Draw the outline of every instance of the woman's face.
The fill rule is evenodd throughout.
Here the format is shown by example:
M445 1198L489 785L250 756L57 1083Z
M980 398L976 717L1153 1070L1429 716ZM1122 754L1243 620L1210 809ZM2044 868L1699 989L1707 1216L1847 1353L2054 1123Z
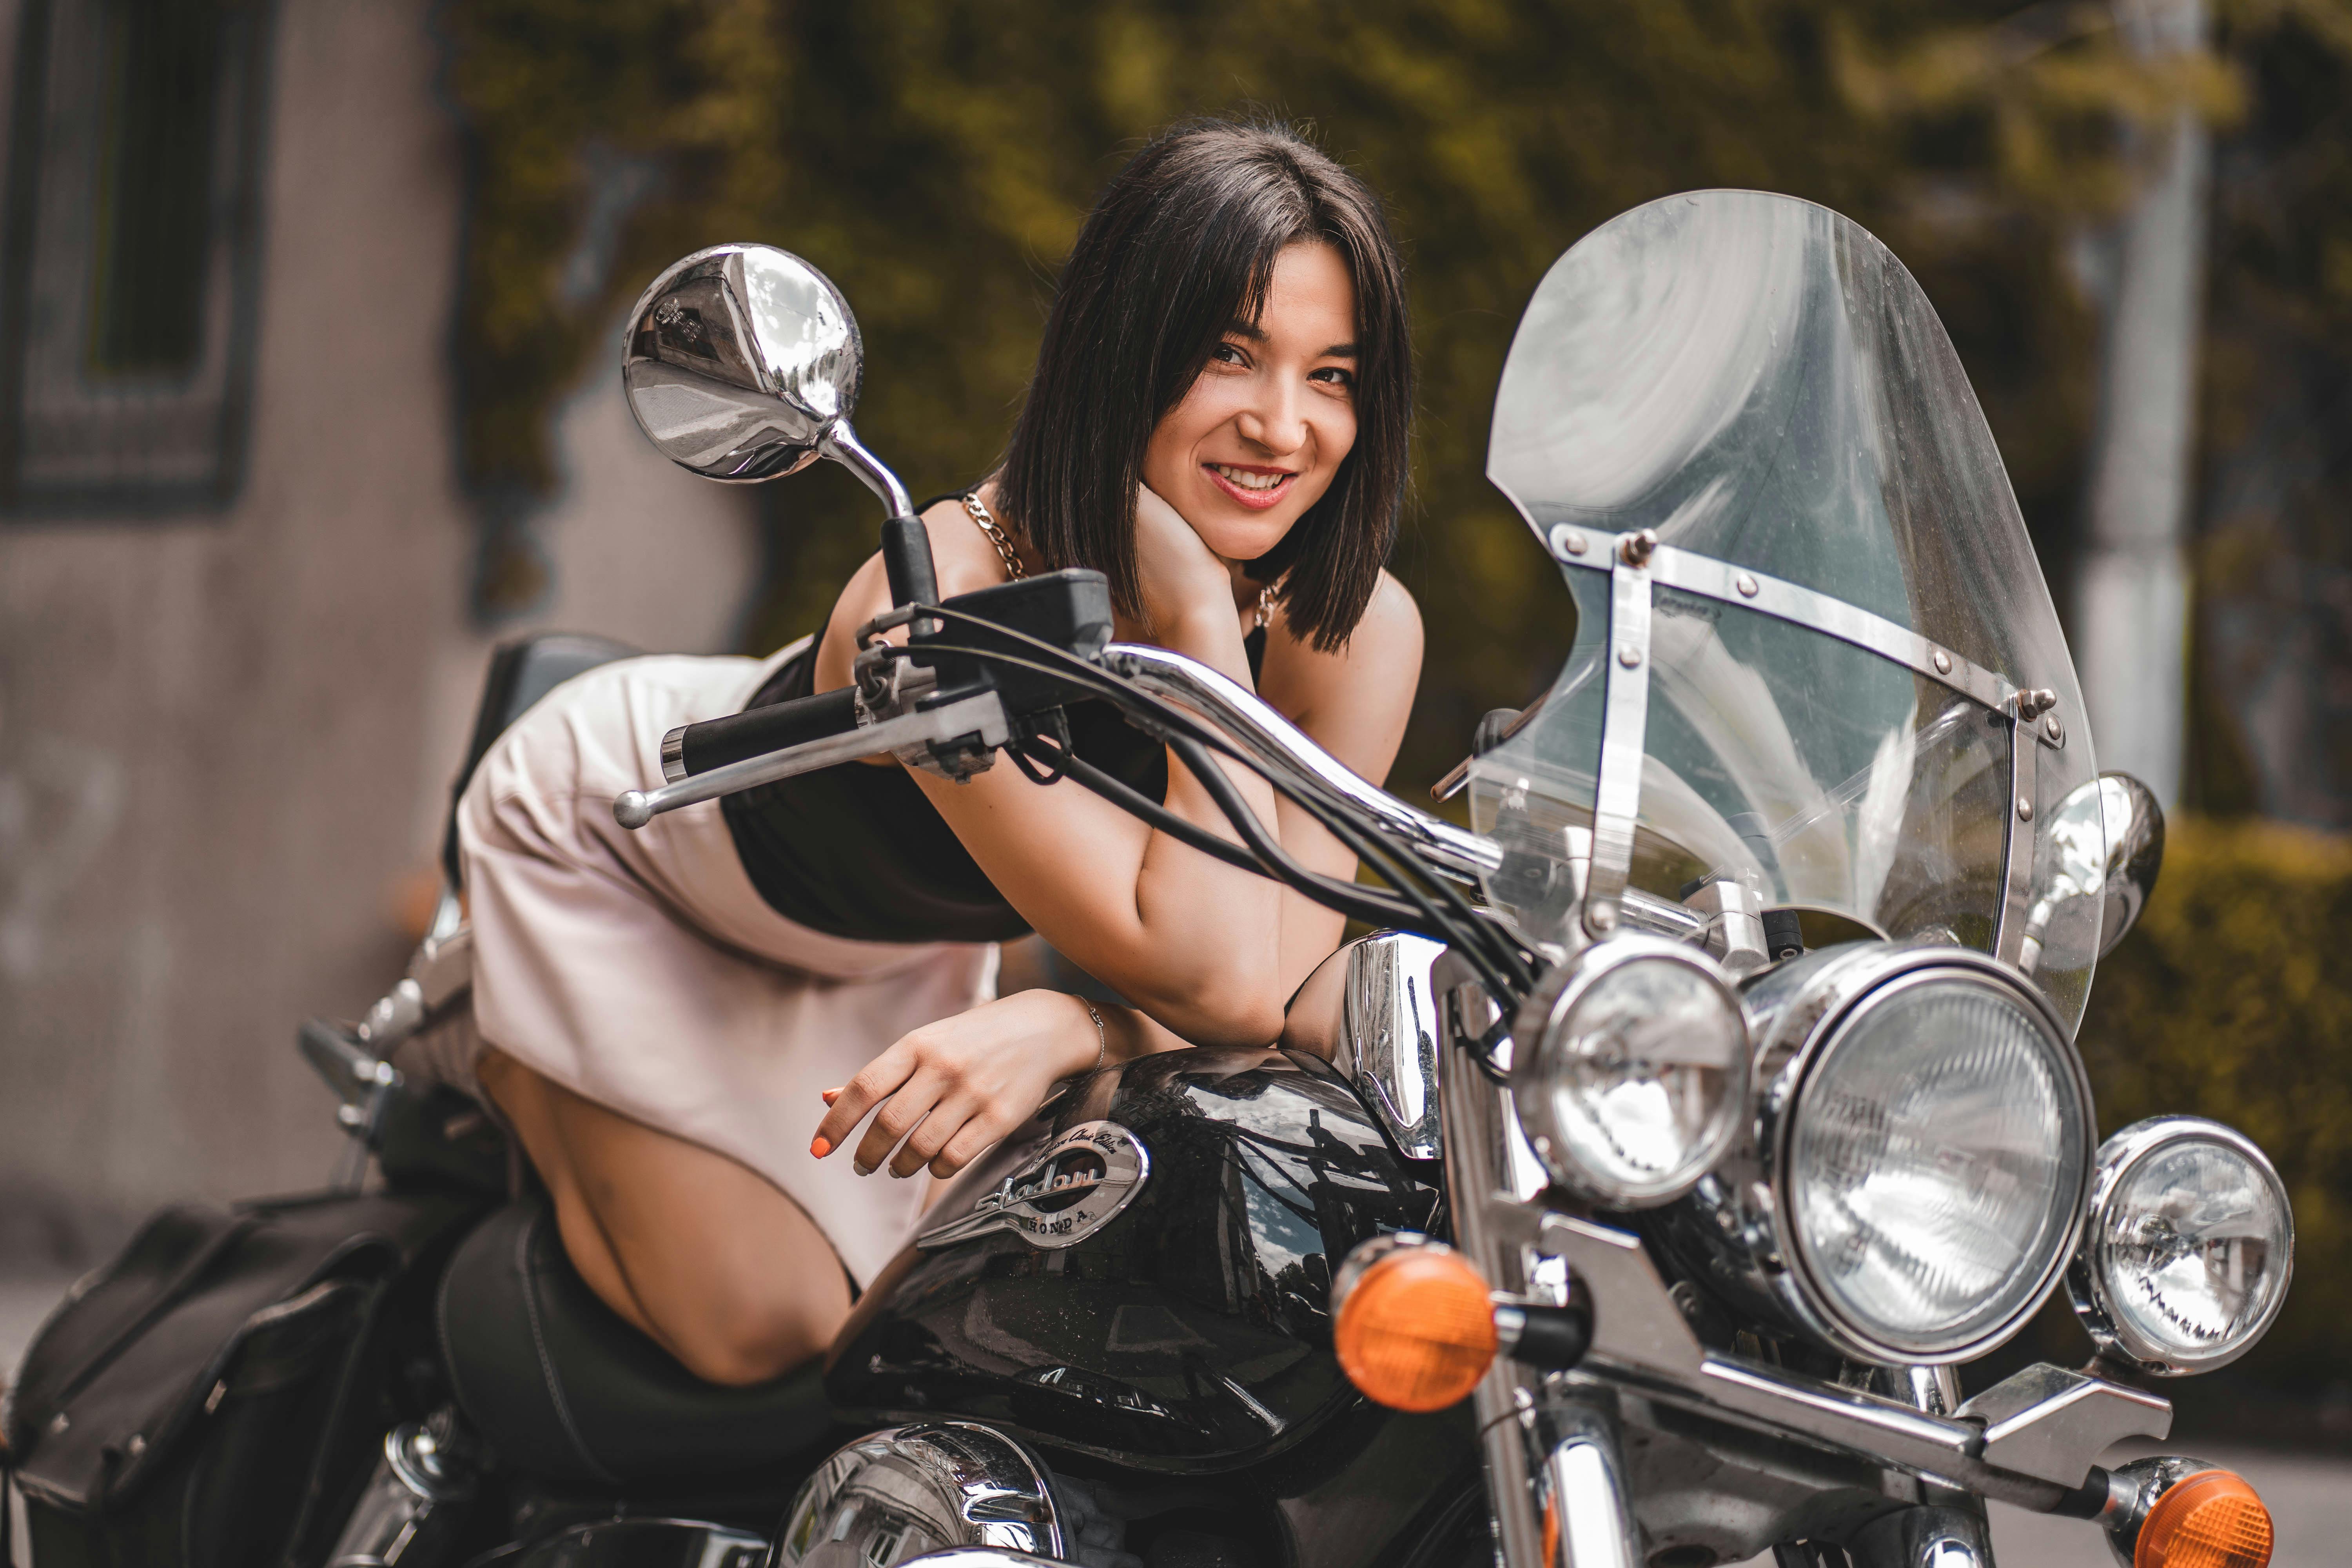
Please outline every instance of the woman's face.
M1181 513L1214 553L1229 562L1250 561L1271 550L1326 491L1355 439L1356 300L1349 271L1338 251L1324 242L1299 242L1287 247L1276 260L1260 321L1231 327L1186 397L1162 418L1147 446L1143 481Z

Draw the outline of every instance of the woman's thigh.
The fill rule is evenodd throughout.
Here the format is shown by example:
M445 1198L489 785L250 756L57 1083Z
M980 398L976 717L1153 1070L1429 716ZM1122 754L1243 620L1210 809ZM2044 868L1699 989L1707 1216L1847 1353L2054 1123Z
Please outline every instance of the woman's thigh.
M703 1147L666 1134L586 1100L499 1052L490 1051L480 1061L479 1080L514 1128L551 1196L567 1253L589 1286L613 1309L709 1382L740 1384L772 1378L827 1349L852 1305L847 1277L822 1231L791 1198L751 1169Z

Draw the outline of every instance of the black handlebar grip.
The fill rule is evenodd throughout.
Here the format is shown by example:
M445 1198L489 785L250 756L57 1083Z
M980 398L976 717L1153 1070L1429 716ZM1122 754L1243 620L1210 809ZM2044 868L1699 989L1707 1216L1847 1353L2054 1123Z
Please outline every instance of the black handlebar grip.
M846 732L857 727L854 687L845 687L826 692L758 707L732 715L680 727L666 735L661 752L664 777L670 782L712 771L720 766L803 742Z

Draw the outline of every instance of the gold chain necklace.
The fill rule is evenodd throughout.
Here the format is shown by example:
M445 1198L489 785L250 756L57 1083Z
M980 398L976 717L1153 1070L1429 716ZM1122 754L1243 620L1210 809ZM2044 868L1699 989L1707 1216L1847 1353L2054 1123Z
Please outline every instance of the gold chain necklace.
M974 489L960 498L969 516L992 544L1000 556L1012 581L1024 580L1028 574L1005 531L1002 528Z

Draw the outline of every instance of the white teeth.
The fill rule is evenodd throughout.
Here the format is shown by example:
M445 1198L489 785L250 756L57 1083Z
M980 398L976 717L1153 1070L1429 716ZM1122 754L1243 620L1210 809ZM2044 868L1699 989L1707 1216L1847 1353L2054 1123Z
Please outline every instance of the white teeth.
M1215 470L1237 487L1247 489L1263 490L1274 489L1292 476L1285 473L1255 473L1239 469L1221 464L1213 464Z

